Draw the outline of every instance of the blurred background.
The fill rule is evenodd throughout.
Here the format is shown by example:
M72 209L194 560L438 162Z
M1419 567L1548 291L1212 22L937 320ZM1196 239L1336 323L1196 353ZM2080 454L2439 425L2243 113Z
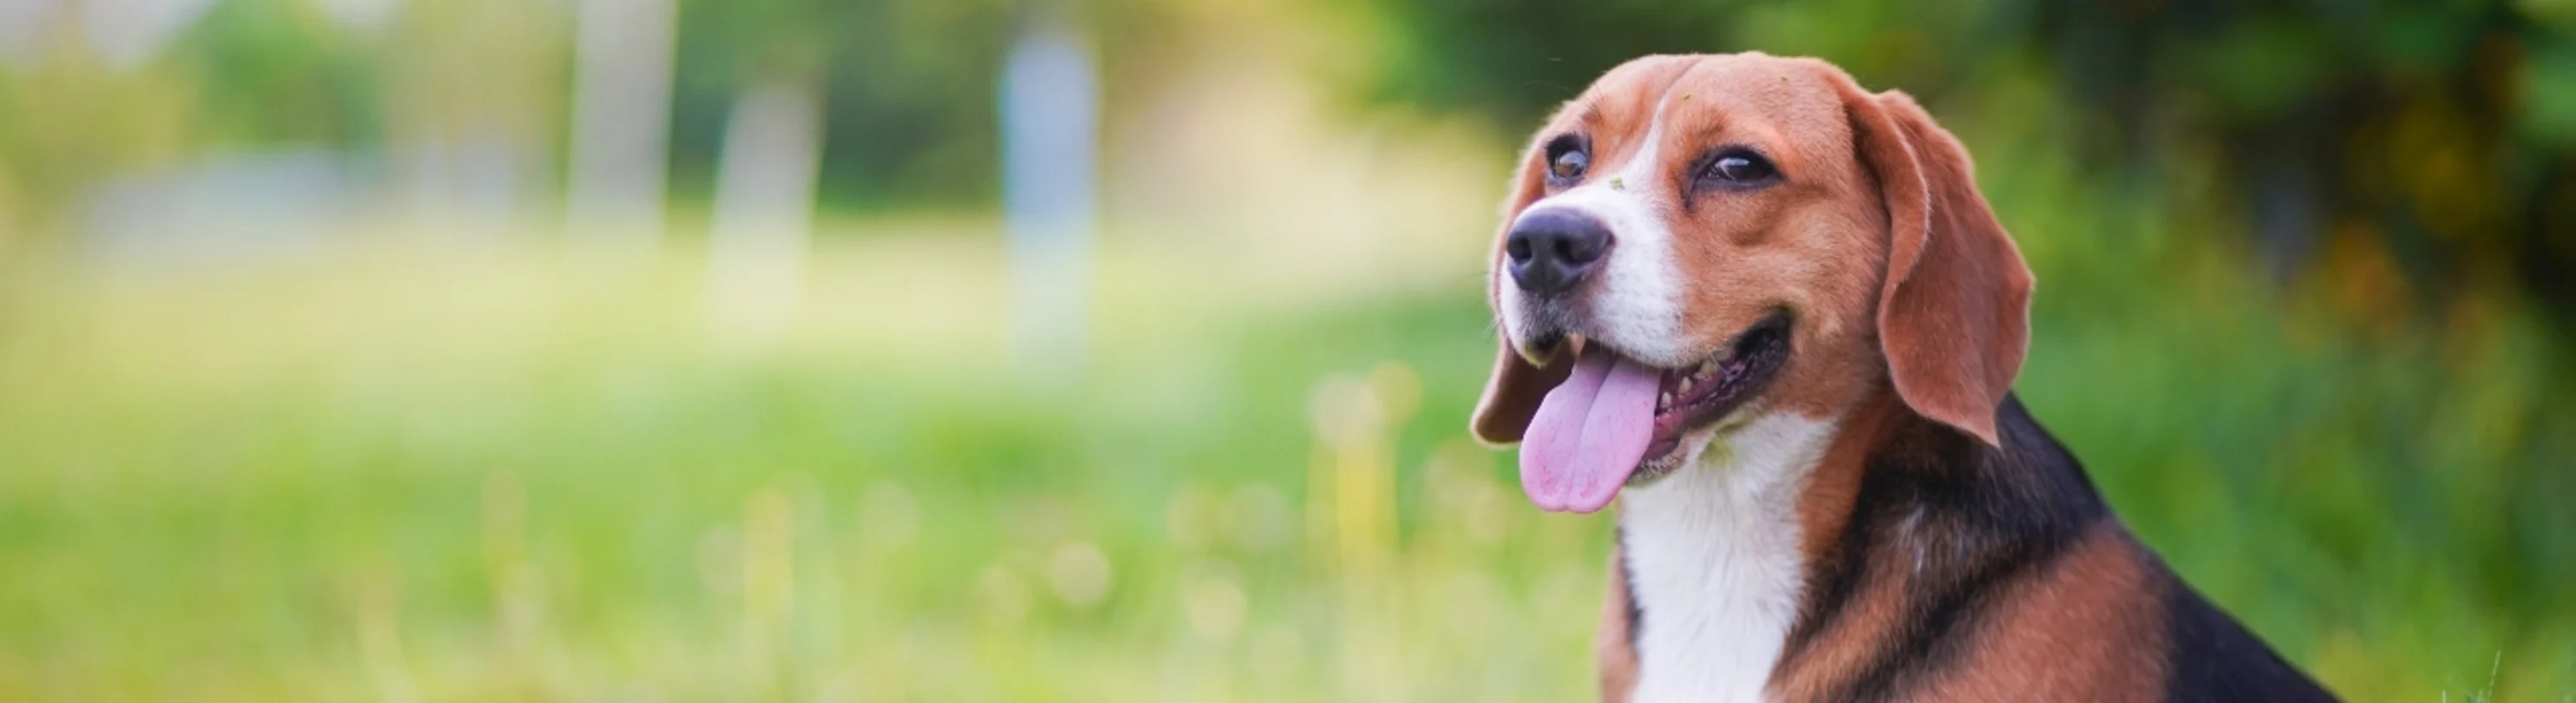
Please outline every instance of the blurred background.
M0 0L0 701L1586 700L1609 518L1543 515L1520 497L1511 453L1479 447L1462 430L1492 353L1481 271L1505 177L1530 129L1607 67L1640 53L1751 50L1830 58L1871 86L1911 91L1977 155L1981 184L2041 280L2022 398L2073 448L2138 535L2285 654L2352 699L2564 701L2576 693L2576 78L2576 1L2483 2L1415 0Z

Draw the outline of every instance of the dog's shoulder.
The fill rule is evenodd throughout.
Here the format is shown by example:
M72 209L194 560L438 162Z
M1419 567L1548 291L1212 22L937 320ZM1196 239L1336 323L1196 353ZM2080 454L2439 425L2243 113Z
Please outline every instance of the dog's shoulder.
M1928 422L1901 423L1883 436L1867 460L1850 516L1831 549L1810 566L1802 611L1775 684L1785 700L2134 700L2138 701L2321 700L2333 699L2185 584L2113 516L2075 457L2015 399L2008 398L1998 412L1999 447Z

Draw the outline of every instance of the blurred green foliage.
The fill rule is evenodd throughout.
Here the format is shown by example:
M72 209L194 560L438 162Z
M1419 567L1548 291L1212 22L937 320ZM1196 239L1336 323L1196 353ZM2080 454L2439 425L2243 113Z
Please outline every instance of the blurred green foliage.
M0 215L44 226L73 207L81 188L112 174L169 165L194 148L326 147L364 153L398 152L424 133L497 129L556 152L572 76L572 4L481 0L397 4L381 26L339 20L314 0L224 0L213 3L165 47L137 66L103 66L68 24L38 38L25 63L0 65ZM1023 20L1015 5L996 0L837 2L680 0L671 151L677 200L702 200L710 190L725 123L742 91L764 81L819 88L828 118L820 197L832 208L863 209L988 206L997 195L996 82L1006 48ZM1096 11L1127 31L1150 32L1165 12L1140 4Z
M172 48L171 64L188 70L187 78L204 87L199 95L199 116L192 139L245 146L301 142L347 145L383 144L384 107L376 96L387 60L364 47L360 37L333 31L311 5L285 0L234 0L213 5L197 27Z
M840 207L969 206L990 203L997 193L997 78L1016 25L1012 4L998 0L899 0L851 3L809 0L691 1L682 3L673 154L681 179L710 182L733 100L744 86L765 80L820 88L828 120L820 198Z
M991 207L999 197L998 82L1011 42L1040 23L1060 23L1088 34L1109 92L1116 94L1130 81L1152 77L1173 58L1173 34L1187 31L1190 15L1206 8L1163 0L886 0L860 3L819 0L681 0L678 77L674 107L673 164L681 181L701 189L711 182L732 100L747 86L766 81L817 87L826 100L827 129L818 197L830 208L871 211ZM1117 110L1125 106L1114 99L1104 109Z

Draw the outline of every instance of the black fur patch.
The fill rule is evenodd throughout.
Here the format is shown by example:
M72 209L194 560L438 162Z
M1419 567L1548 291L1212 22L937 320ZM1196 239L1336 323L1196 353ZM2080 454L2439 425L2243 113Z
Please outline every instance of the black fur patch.
M2273 701L2297 703L2335 700L2332 694L2287 663L2227 614L2215 607L2167 571L2165 600L2167 607L2168 672L2166 700L2176 703L2204 703L2228 701Z

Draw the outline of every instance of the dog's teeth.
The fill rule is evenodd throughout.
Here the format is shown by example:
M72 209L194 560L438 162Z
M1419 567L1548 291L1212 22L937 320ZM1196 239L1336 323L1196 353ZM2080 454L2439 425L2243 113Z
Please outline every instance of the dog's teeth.
M1694 387L1694 379L1690 376L1686 375L1678 380L1677 385L1676 392L1687 393Z
M1705 360L1695 369L1695 374L1700 375L1706 375L1711 373L1715 368L1718 362L1714 359Z
M1670 392L1662 392L1659 395L1657 408L1662 409L1667 408L1672 404L1673 394Z

